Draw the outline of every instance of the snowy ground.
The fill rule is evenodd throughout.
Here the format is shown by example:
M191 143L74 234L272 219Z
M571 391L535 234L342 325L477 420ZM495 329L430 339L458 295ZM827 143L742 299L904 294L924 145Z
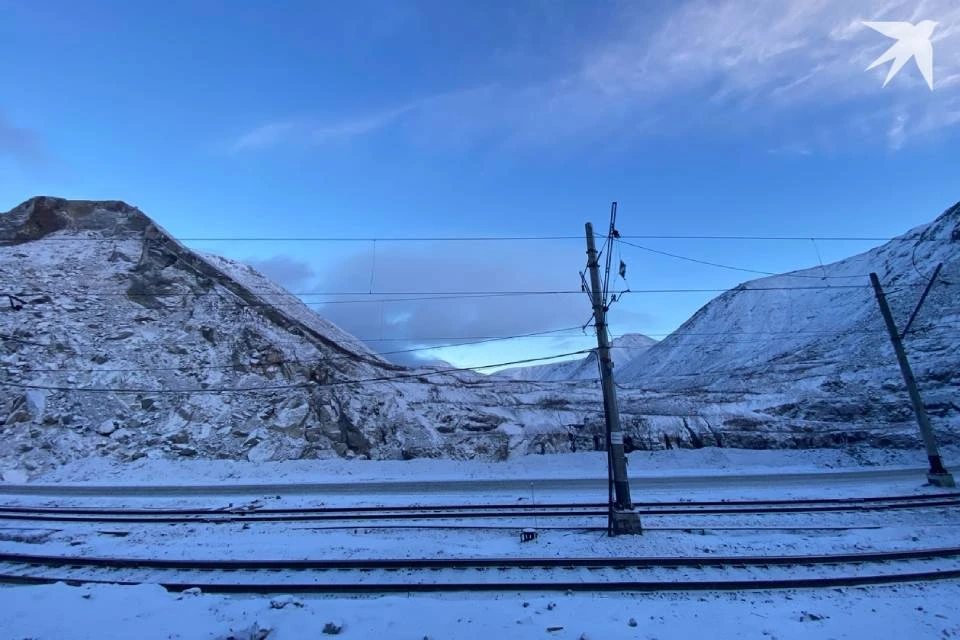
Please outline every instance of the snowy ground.
M533 594L304 597L275 609L268 598L172 595L155 586L11 587L0 589L0 638L222 638L256 624L273 630L269 638L317 638L328 621L343 625L343 637L452 638L496 637L619 638L759 637L873 637L948 638L960 635L960 617L954 606L960 582L822 591L709 594ZM355 523L109 524L0 522L0 552L97 556L261 559L407 557L625 556L792 555L960 546L960 508L937 509L857 513L645 517L646 535L609 538L602 533L570 527L605 524L602 519L573 521L526 517L506 521L429 522L430 529L388 528ZM603 454L534 456L506 463L470 463L433 460L402 462L319 461L260 465L232 462L150 462L106 467L100 460L73 464L23 487L0 483L0 504L219 508L246 503L270 508L330 505L555 501L596 502L606 498ZM924 486L924 458L920 451L750 451L706 449L631 454L630 468L636 501L896 496L944 491ZM189 495L195 485L214 489L232 486L240 493ZM537 525L541 534L535 542L521 543L517 529ZM248 487L267 483L293 487L289 493L268 494ZM89 495L50 495L82 483L93 492ZM156 494L155 485L180 485L183 495ZM959 456L952 450L944 452L948 467ZM42 487L44 495L12 491ZM136 487L126 494L113 494L117 486ZM531 492L530 479L541 489Z
M152 556L199 559L224 557L265 559L406 557L557 556L832 553L960 545L960 508L945 507L937 509L849 513L645 515L643 523L648 535L610 539L604 535L605 517L553 518L521 514L508 520L434 520L379 523L361 522L105 523L0 521L0 551L58 554ZM603 503L607 496L603 453L529 456L525 463L468 463L440 460L397 462L324 461L311 470L298 462L273 466L233 462L149 463L114 469L94 460L86 467L72 465L52 476L22 487L0 484L0 505L223 509L243 507L253 510L327 506L588 503ZM630 468L634 502L786 499L899 496L945 491L927 486L919 452L864 451L854 454L830 450L814 452L709 450L631 454ZM517 531L530 526L542 530L535 543L521 543ZM90 495L49 495L78 488L91 491ZM7 493L16 489L44 491L39 495ZM173 484L183 493L163 494Z
M606 454L599 451L561 454L518 456L501 462L425 459L402 461L378 461L335 459L258 462L223 460L140 460L124 463L96 457L72 462L52 470L36 479L34 483L159 484L313 482L336 481L387 481L534 478L600 478L606 475ZM629 473L634 478L679 474L764 473L772 469L782 472L891 466L921 467L927 463L923 450L883 450L871 448L792 450L753 450L709 447L701 449L677 449L657 451L637 451L629 454ZM960 460L960 448L943 448L945 461Z
M121 587L113 586L77 587L58 585L0 590L4 613L0 623L0 635L4 638L119 640L259 638L251 629L270 629L269 640L323 639L323 627L330 622L342 627L339 638L453 639L537 638L578 639L648 638L688 640L692 638L759 638L778 640L821 638L954 638L960 636L960 617L956 608L960 583L940 583L929 585L798 591L703 594L526 594L385 596L368 598L322 597L277 598L171 594L156 586Z

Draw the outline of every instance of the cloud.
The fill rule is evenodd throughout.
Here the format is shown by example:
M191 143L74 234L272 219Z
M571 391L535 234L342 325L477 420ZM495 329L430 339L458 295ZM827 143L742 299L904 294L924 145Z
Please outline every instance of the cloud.
M852 128L865 116L886 115L872 131L877 141L906 114L908 122L928 123L923 131L906 123L901 135L904 143L914 135L933 132L933 121L944 127L954 126L950 117L927 117L960 93L960 81L954 79L960 72L960 6L951 0L908 1L891 0L880 6L874 0L782 0L760 4L743 0L689 0L652 22L647 5L625 4L619 34L585 54L580 67L561 81L542 86L543 100L533 100L532 119L547 111L546 104L564 104L565 125L589 131L606 121L629 135L631 122L651 113L665 112L671 115L655 123L660 132L719 134L725 128L732 133L795 130L801 134L783 141L780 147L809 147L815 139L842 135L861 143ZM885 68L867 74L866 67L891 43L862 24L864 20L918 20L928 18L941 21L941 30L935 33L937 90L932 97L912 62L886 90L881 88ZM824 123L835 129L826 137Z
M275 122L260 126L242 135L230 145L231 151L236 152L264 147L273 145L285 140L296 131L297 124L294 122Z
M290 120L273 122L259 126L240 136L230 144L230 150L235 153L260 149L283 144L320 145L339 140L344 140L368 134L388 126L402 115L416 108L418 102L359 117L336 121L319 121L311 119Z
M777 139L768 142L773 149L872 144L882 146L903 119L903 128L894 138L900 147L958 124L947 104L960 96L960 5L953 0L844 0L782 0L759 3L746 0L688 0L655 7L650 3L618 3L605 33L590 32L569 47L578 55L546 76L522 82L489 83L430 96L358 118L280 121L254 129L233 143L235 152L291 142L318 144L372 134L394 124L409 131L410 143L452 146L495 144L536 149L632 139L648 134L669 135L699 134L708 137L767 134ZM932 96L912 62L885 88L881 87L886 68L865 70L890 44L886 38L861 24L867 20L939 20L934 36L936 85Z
M36 132L29 129L17 127L8 122L4 116L0 113L0 156L7 155L23 167L35 167L45 164L47 160L47 154Z
M903 147L905 140L905 133L909 117L905 114L899 114L894 121L887 133L889 145L892 150L898 150Z
M516 335L583 325L588 320L590 309L585 297L569 295L487 296L473 298L404 300L394 292L445 292L575 290L579 288L578 269L582 268L582 251L575 249L547 254L511 251L507 248L468 245L445 248L399 245L384 249L378 246L372 282L375 295L368 299L356 296L345 297L347 304L330 304L314 307L318 313L354 335L366 339L371 347L382 352L458 343L457 338L477 338ZM326 268L316 286L318 290L365 291L369 289L374 262L370 251L362 251ZM403 364L424 363L415 353L387 355ZM387 298L391 302L380 302L377 298Z
M417 368L426 367L436 367L446 369L451 368L455 368L455 365L446 360L441 359L424 352L409 352L407 353L394 353L387 356L388 360L398 365Z
M808 156L813 155L814 151L810 145L802 143L789 143L776 147L772 147L768 149L768 153L775 155L800 156Z
M264 259L246 258L245 262L274 282L293 292L307 287L316 276L316 272L308 262L283 255L279 255Z

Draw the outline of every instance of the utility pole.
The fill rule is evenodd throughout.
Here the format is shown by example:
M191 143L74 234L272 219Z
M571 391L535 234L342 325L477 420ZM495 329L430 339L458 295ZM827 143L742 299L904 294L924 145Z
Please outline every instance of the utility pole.
M897 358L902 375L910 397L926 450L930 466L928 473L929 484L941 487L956 487L953 475L944 467L934 432L931 425L913 373L905 352L902 340L903 336L899 333L876 273L870 273L870 279ZM907 325L912 323L932 284L932 279ZM934 280L939 272L939 266L934 275Z
M588 267L590 274L590 289L598 346L598 353L605 414L605 424L608 447L608 464L612 469L615 501L609 517L609 531L614 535L643 533L639 516L633 509L627 472L623 438L611 360L606 318L606 302L600 279L598 258L592 224L588 222L585 226L587 247Z

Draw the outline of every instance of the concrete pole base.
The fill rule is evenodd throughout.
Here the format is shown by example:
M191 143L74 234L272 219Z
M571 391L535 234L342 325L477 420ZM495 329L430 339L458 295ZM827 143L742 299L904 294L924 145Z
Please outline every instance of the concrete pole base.
M951 473L947 472L945 473L928 473L928 484L936 487L951 488L956 487L956 483L954 477Z
M639 514L633 511L614 510L611 515L611 523L613 535L638 535L643 533Z

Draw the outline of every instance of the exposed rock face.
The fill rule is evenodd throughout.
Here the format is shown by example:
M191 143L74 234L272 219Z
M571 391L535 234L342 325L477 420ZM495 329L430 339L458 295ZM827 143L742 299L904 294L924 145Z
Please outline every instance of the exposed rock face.
M106 455L127 459L145 456L196 456L264 460L334 456L387 457L505 455L505 451L463 447L465 430L441 434L433 428L439 414L458 403L444 403L446 393L459 397L460 379L478 381L481 375L439 376L436 387L418 380L349 385L343 382L387 377L409 371L381 359L360 342L321 318L298 300L245 265L188 250L138 210L120 202L79 202L43 197L30 200L0 218L0 275L24 306L0 311L0 348L6 385L0 388L4 441L12 444L0 450L0 468L45 465L80 456ZM482 422L501 419L467 400L456 408Z
M136 208L120 202L80 202L38 197L0 216L0 277L13 299L0 307L0 472L14 478L84 456L248 459L255 461L339 456L381 458L445 457L502 459L515 454L594 450L604 448L602 407L596 381L548 382L489 377L472 373L430 374L393 366L246 265L186 248ZM765 293L749 292L777 278L744 284L703 307L678 333L617 366L626 448L652 449L711 446L772 447L840 446L862 442L885 446L917 446L916 429L870 289L822 288ZM891 303L902 323L919 293L920 275L942 261L944 282L960 283L960 206L935 221L871 252L822 268L777 277L790 284L867 283L861 276L875 269L889 286ZM941 441L954 441L959 430L955 346L960 322L957 286L936 286L907 343Z

